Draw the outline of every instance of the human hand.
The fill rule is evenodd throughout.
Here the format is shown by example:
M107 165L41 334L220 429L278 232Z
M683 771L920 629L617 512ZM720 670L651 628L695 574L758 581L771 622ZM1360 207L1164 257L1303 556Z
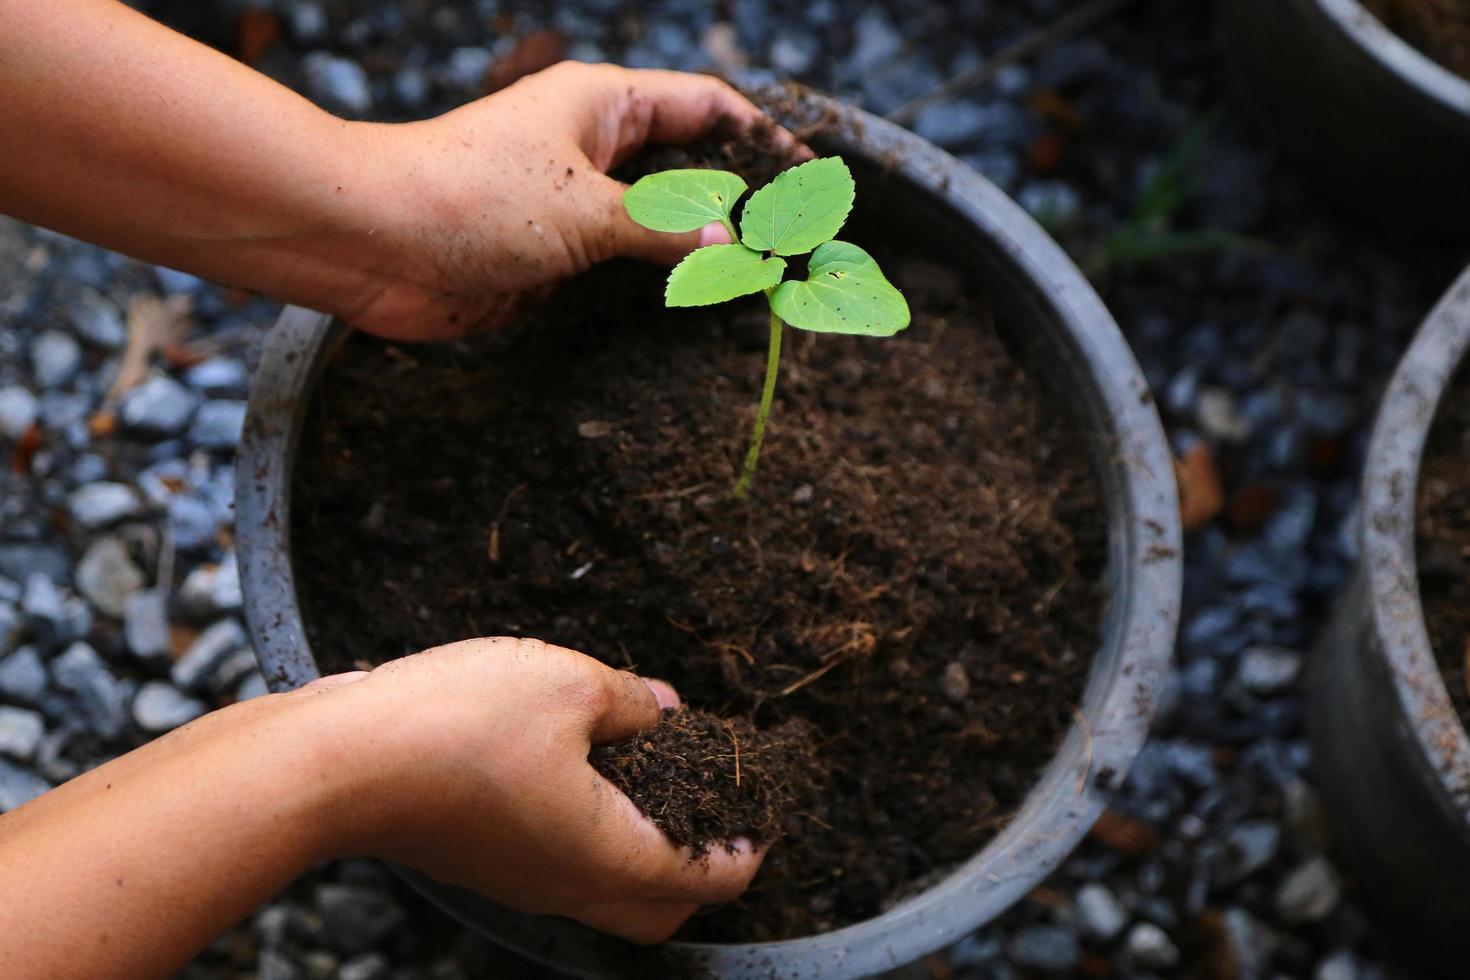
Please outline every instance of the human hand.
M563 915L636 942L664 940L701 906L733 899L745 890L764 857L743 840L693 861L587 762L590 745L628 737L657 723L661 707L677 707L677 696L669 685L616 671L584 655L535 641L501 638L463 641L385 664L372 671L327 677L287 697L311 698L315 723L337 726L357 763L372 771L348 801L342 822L353 827L338 849L394 861L523 911Z
M425 122L372 127L371 155L384 189L375 195L391 213L374 239L369 262L378 273L334 311L362 329L387 337L416 340L446 338L509 320L523 295L617 255L673 264L699 245L730 241L719 223L688 234L657 233L634 224L622 206L623 185L605 174L649 143L681 144L725 125L746 129L764 118L757 108L725 83L703 75L563 62L492 95Z

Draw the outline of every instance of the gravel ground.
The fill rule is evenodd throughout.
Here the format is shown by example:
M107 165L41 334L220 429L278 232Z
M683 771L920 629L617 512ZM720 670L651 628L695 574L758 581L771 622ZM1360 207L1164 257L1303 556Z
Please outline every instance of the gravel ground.
M1458 269L1456 255L1397 244L1347 222L1282 165L1229 103L1209 37L1209 5L1183 0L1144 0L1125 15L1001 72L991 83L922 114L913 126L1003 186L1046 224L1094 280L1139 354L1179 453L1213 459L1223 479L1226 509L1190 536L1177 673L1156 731L1110 813L1061 871L997 923L903 975L1005 977L1032 975L1406 978L1327 855L1302 727L1301 658L1355 558L1350 528L1371 407L1413 328ZM241 627L231 532L232 462L250 370L275 305L0 218L0 448L15 463L0 474L0 811L218 705L264 692ZM276 0L280 37L258 60L261 68L343 115L395 119L428 116L474 96L487 70L529 50L516 41L539 29L559 31L568 57L690 69L737 68L799 80L885 113L1077 4L1064 0L779 4L764 0L619 2ZM450 923L368 862L347 862L317 870L199 956L188 976L363 979L533 974L532 970ZM189 306L190 333L161 347L146 381L103 409L133 321L166 328L175 306L147 305L154 296ZM235 50L237 3L154 3L150 9L208 41Z

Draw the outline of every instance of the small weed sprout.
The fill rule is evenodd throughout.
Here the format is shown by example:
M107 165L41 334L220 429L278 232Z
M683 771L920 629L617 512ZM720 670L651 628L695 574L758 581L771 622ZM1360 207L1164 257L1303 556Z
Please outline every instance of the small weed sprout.
M669 308L711 305L758 292L765 294L771 312L766 375L751 442L732 496L745 497L754 479L778 375L783 324L814 332L890 336L907 327L910 317L905 298L884 276L876 262L860 247L834 239L853 206L855 190L852 174L839 156L809 161L787 170L748 198L737 232L732 215L748 184L739 176L723 171L687 169L665 171L644 177L626 191L623 202L632 219L645 227L662 232L691 232L715 221L724 224L733 244L708 245L692 252L669 274L664 301ZM787 257L811 253L806 280L783 280Z

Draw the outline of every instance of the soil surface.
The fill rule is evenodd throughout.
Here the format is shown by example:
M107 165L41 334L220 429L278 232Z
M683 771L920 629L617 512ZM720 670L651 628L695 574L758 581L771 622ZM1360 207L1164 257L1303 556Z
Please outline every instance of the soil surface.
M1463 723L1470 727L1470 678L1467 674L1467 658L1470 654L1470 376L1462 370L1448 391L1438 413L1426 447L1417 500L1417 559L1423 608L1430 639L1452 701Z
M1365 6L1389 27L1433 59L1460 75L1470 80L1470 0L1365 0Z
M869 248L910 299L914 324L892 340L790 332L759 474L747 500L730 498L758 401L768 325L761 298L689 311L661 307L663 271L613 262L570 282L516 328L455 343L407 348L353 335L325 371L301 445L292 509L298 585L308 637L325 672L384 661L439 643L480 635L531 635L676 684L687 705L719 717L679 715L643 738L595 752L593 760L675 839L701 845L737 833L775 842L753 887L742 900L692 919L683 937L719 941L770 940L821 931L869 917L978 850L1009 819L1071 723L1101 625L1106 523L1082 432L1001 345L984 299L922 244L883 231L860 186L851 239ZM660 159L654 167L730 164L739 142L714 140L685 161Z

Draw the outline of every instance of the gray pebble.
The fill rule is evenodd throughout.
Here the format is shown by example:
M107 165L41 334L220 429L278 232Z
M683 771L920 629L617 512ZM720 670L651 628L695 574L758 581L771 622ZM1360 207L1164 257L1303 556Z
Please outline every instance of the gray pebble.
M1281 838L1280 828L1275 824L1262 821L1247 821L1230 828L1224 835L1223 846L1217 853L1214 868L1215 879L1221 884L1227 885L1235 883L1264 868L1274 860L1278 852Z
M171 730L187 723L203 715L207 709L203 703L182 693L172 685L161 681L147 681L141 687L133 701L132 708L133 719L142 730L151 733L159 733Z
M1078 925L1087 937L1103 943L1111 942L1122 932L1129 920L1128 912L1109 889L1103 884L1090 882L1078 889L1075 899Z
M219 664L209 676L207 687L210 694L218 696L234 691L244 680L257 671L257 659L253 650L247 647L236 651Z
M120 619L125 617L128 597L145 586L145 575L132 560L122 540L114 536L107 536L95 540L89 547L78 564L75 579L77 589L102 613Z
M385 980L390 974L390 964L382 953L372 952L354 957L342 963L337 974L337 980Z
M231 551L219 565L204 565L191 571L186 577L179 590L180 602L186 614L197 619L211 618L226 613L237 611L244 605L235 553Z
M141 502L135 491L125 484L114 482L96 482L79 487L68 496L68 507L72 517L84 529L95 530L141 513Z
M404 921L404 911L383 890L352 885L324 884L318 886L314 895L314 904L322 917L324 941L329 948L345 954L361 953L376 946Z
M902 52L904 45L903 38L880 8L868 7L855 24L855 42L850 61L859 76L884 70Z
M246 411L246 403L242 401L231 401L219 400L207 402L200 407L189 429L188 437L190 441L201 448L219 450L234 450L240 442Z
M311 97L330 109L365 117L372 109L372 95L368 77L362 66L349 59L335 56L325 51L316 51L307 55L301 62L307 89Z
M217 525L214 514L208 504L194 496L182 494L174 497L168 506L167 517L169 532L174 545L181 551L197 551L212 548L217 542Z
M1228 443L1240 443L1246 441L1251 433L1251 424L1238 410L1234 397L1228 389L1207 386L1198 394L1197 418L1200 425L1213 439Z
M1302 655L1294 651L1271 647L1252 647L1243 652L1237 671L1237 678L1242 687L1254 693L1264 695L1276 694L1288 689L1296 682L1302 667Z
M189 273L163 266L153 266L154 275L164 292L168 294L191 293L198 292L205 284L203 279Z
M23 614L46 632L55 633L60 629L65 616L63 596L50 577L37 571L27 576L20 607Z
M125 428L147 435L164 436L176 434L185 428L195 410L196 397L178 382L165 376L154 376L126 393L120 401L119 418Z
M0 759L0 813L9 812L50 789L50 784L35 773L30 770Z
M167 605L167 593L162 590L139 590L128 597L125 604L124 625L124 637L127 648L135 656L146 661L167 661L171 652L171 643Z
M1080 960L1080 951L1077 938L1072 932L1059 926L1045 925L1032 925L1018 931L1010 939L1007 950L1010 959L1017 965L1026 969L1059 972L1070 970Z
M1028 184L1019 191L1016 201L1049 231L1061 231L1074 224L1081 214L1081 201L1075 190L1061 181L1043 180Z
M1339 950L1320 962L1313 973L1313 980L1360 980L1364 975L1357 958L1351 950Z
M235 697L236 701L244 701L269 694L269 688L264 678L258 671L248 676L237 689Z
M284 953L272 948L266 948L261 951L256 967L256 980L300 980L302 975L295 965Z
M116 738L125 728L127 717L127 686L114 677L92 647L81 641L75 643L52 662L51 667L57 686L75 696L84 718L93 732L106 738Z
M22 708L0 705L0 755L5 755L23 762L29 762L34 756L45 730L44 720L39 713Z
M1296 925L1323 920L1337 905L1341 896L1341 888L1337 873L1324 856L1316 856L1308 860L1289 873L1281 882L1274 899L1275 910L1287 924Z
M71 564L64 550L55 545L29 542L0 543L0 574L15 580L23 580L33 573L43 574L55 582L69 578Z
M188 385L206 393L242 391L248 384L248 375L245 368L239 361L224 357L213 357L189 369L185 376Z
M92 407L92 398L86 394L57 391L52 391L45 394L41 403L41 419L46 428L53 431L67 430L84 422ZM86 445L83 440L79 445Z
M1125 945L1125 955L1140 967L1153 970L1170 970L1179 964L1180 953L1165 931L1151 922L1140 922L1130 930Z
M393 77L391 85L394 97L405 106L417 107L423 104L429 96L429 81L425 72L419 66L401 66ZM599 58L594 60L600 61L605 59Z
M962 147L978 143L983 138L990 121L990 114L986 108L972 102L955 101L937 104L927 109L914 121L914 131L920 136L946 148Z
M480 47L461 47L453 50L443 65L440 76L446 86L467 91L478 91L484 82L487 73L494 60L493 54L487 49Z
M1230 960L1235 966L1235 975L1242 980L1260 980L1265 977L1271 961L1281 942L1277 935L1248 912L1239 908L1228 908L1223 915L1226 941L1230 952Z
M39 704L47 689L48 681L46 667L39 653L31 646L19 648L0 659L0 696L10 701L32 705Z
M81 367L81 350L76 340L69 334L53 330L43 331L33 342L30 351L33 370L38 384L46 388L58 387L69 382Z
M10 439L18 439L25 434L38 417L40 409L38 400L28 389L15 385L0 388L0 436Z
M971 684L970 679L963 665L957 661L952 661L944 668L941 678L941 688L946 699L955 704L963 702L969 695Z
M821 54L821 45L812 35L802 32L784 32L770 44L768 59L772 67L778 71L791 76L801 76L810 71Z
M81 298L68 308L68 318L73 328L82 339L107 350L119 350L126 344L127 330L117 306L94 290L85 290Z
M325 35L328 27L328 20L322 5L311 0L297 0L286 7L287 20L293 37L299 41L309 43L319 40Z
M210 676L228 657L248 643L244 630L234 618L226 618L215 623L201 633L185 653L175 663L171 672L173 683L183 690L194 692L202 692Z

